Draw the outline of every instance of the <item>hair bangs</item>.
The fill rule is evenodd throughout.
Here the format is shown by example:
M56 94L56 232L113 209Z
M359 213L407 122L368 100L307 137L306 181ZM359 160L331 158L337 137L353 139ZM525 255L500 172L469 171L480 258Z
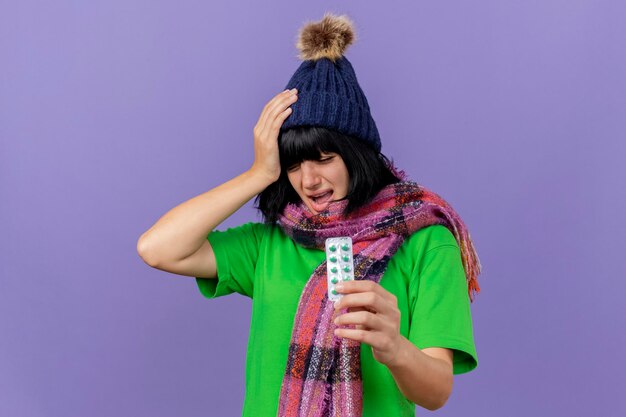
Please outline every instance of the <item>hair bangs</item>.
M283 132L280 137L278 142L279 146L279 155L281 163L281 168L286 169L305 160L320 160L322 152L326 153L331 152L338 153L337 138L326 129L313 126L300 126L295 128L291 128Z

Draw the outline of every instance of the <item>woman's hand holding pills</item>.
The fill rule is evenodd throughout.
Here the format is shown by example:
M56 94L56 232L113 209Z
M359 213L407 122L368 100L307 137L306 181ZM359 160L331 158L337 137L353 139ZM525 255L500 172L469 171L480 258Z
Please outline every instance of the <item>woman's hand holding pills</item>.
M349 338L371 345L374 358L381 363L388 365L394 361L401 348L404 338L400 333L400 310L398 309L396 296L383 288L380 284L367 280L344 281L336 287L338 292L344 294L341 299L335 302L336 317L334 321L337 326L350 325L355 325L355 329L345 328L335 328L335 336ZM339 314L338 310L347 308L347 313Z
M290 106L297 100L297 89L283 91L271 99L264 107L257 123L254 128L254 149L255 159L250 170L262 175L272 182L278 180L280 173L280 166L278 142L278 136L282 125L285 119L291 114L292 110Z

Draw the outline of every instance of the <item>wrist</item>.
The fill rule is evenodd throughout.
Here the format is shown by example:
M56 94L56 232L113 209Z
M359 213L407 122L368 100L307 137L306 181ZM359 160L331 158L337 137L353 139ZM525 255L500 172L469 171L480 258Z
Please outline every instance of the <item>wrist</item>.
M267 188L271 184L277 180L279 175L275 175L253 165L253 166L244 173L248 180L251 180L258 184L263 189Z
M398 340L398 344L397 348L396 353L390 361L385 364L392 372L406 367L406 364L410 362L411 352L411 348L415 349L415 347L407 338L402 335L400 335Z

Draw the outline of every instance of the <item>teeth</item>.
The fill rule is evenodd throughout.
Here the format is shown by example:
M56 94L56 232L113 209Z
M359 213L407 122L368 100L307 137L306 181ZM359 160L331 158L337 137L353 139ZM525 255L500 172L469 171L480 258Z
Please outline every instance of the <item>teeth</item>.
M328 192L325 192L321 194L314 196L312 196L312 199L316 200L323 196L324 196L331 192L330 191L326 191Z

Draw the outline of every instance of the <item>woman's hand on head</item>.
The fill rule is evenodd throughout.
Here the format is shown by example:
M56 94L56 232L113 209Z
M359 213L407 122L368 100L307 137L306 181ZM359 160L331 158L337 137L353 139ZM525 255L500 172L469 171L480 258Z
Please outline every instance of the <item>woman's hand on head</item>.
M349 338L371 345L374 359L388 366L393 363L401 347L403 337L400 333L400 320L401 316L396 296L385 289L378 283L367 280L344 281L335 289L344 294L342 298L335 302L335 311L336 317L334 321L338 327L334 330L336 336ZM347 312L342 314L337 311L347 308ZM345 325L354 327L346 329Z
M280 167L278 140L280 129L285 119L291 114L292 110L290 106L297 100L297 89L283 91L271 99L264 107L257 123L254 128L254 162L250 170L267 178L272 182L276 181L279 177L281 168Z

